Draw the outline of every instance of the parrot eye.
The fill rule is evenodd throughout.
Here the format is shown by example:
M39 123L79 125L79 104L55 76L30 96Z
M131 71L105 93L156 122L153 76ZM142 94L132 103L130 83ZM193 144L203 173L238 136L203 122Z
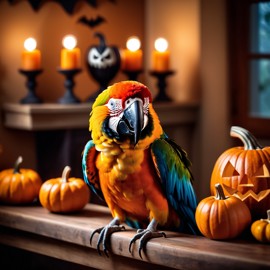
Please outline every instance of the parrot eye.
M129 100L126 100L125 104L126 106L130 104L131 103L131 99L127 99Z
M106 105L108 108L110 112L110 115L113 116L120 114L122 111L122 101L121 99L117 99L111 98Z

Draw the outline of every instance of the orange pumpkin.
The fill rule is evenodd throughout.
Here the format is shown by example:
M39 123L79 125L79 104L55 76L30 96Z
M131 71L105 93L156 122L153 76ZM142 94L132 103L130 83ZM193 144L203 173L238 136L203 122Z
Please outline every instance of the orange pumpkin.
M199 229L203 235L211 239L222 240L234 238L241 234L246 227L251 223L251 215L249 210L247 206L239 199L233 196L226 197L220 184L215 185L216 192L216 196L211 196L204 199L199 203L196 210L195 215L196 222Z
M25 204L33 202L34 200L38 198L40 188L42 184L42 181L38 173L31 169L20 168L23 159L20 155L15 163L14 168L4 170L0 172L0 201L9 204Z
M262 219L254 221L251 227L251 232L254 237L259 241L263 243L270 243L270 208L267 212L267 219Z
M210 186L212 196L215 191L215 183L221 183L224 189L225 195L233 195L239 198L246 203L250 210L253 218L262 218L270 205L270 147L261 147L255 137L247 130L237 126L233 126L231 129L230 135L239 139L244 143L244 147L234 147L225 151L217 160L214 166L212 173Z
M88 187L82 179L78 178L69 178L70 173L71 169L69 166L66 166L63 171L61 178L50 179L44 182L41 187L39 195L39 199L42 206L52 212L59 213L65 213L72 212L80 210L89 202L90 196L90 192Z

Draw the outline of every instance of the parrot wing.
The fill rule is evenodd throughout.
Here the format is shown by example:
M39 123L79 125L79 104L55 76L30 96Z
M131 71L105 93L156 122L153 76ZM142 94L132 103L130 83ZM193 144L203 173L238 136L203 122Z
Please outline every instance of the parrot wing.
M82 168L84 180L91 189L100 199L104 200L104 198L101 189L99 179L99 175L95 164L98 153L95 148L95 143L91 140L90 139L85 146L83 154L82 163Z
M167 138L161 138L153 142L151 146L151 152L154 164L161 181L161 185L169 203L177 213L180 219L180 231L187 232L195 234L199 234L194 215L197 205L197 201L192 184L193 178L189 168L191 164L187 157L186 152L182 149L174 142Z

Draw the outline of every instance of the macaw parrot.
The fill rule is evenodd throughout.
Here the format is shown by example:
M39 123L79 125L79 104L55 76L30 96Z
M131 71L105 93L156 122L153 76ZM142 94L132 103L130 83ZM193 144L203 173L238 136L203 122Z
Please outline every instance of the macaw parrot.
M90 244L94 234L99 233L97 249L101 255L101 245L104 253L108 256L108 246L110 235L114 232L126 229L120 224L124 222L128 225L138 229L136 234L131 240L129 247L130 252L133 244L139 239L139 256L151 238L166 236L159 228L193 234L199 234L194 217L197 201L192 184L193 178L189 168L191 164L185 152L164 133L157 115L153 107L151 93L145 85L136 81L123 81L114 84L103 91L96 99L92 106L89 122L89 128L92 138L85 146L82 159L82 165L84 180L98 196L104 199L110 209L113 219L107 226L96 229L90 237Z

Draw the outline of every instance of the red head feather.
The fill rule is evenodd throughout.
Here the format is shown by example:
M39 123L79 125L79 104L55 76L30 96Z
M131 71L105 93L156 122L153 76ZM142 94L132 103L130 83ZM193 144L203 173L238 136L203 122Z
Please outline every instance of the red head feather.
M149 102L151 103L152 102L152 98L151 93L147 87L143 84L136 81L121 81L123 82L116 83L110 87L110 96L111 98L122 99L123 101L130 97L138 97L142 98L142 100L147 97L149 98Z

